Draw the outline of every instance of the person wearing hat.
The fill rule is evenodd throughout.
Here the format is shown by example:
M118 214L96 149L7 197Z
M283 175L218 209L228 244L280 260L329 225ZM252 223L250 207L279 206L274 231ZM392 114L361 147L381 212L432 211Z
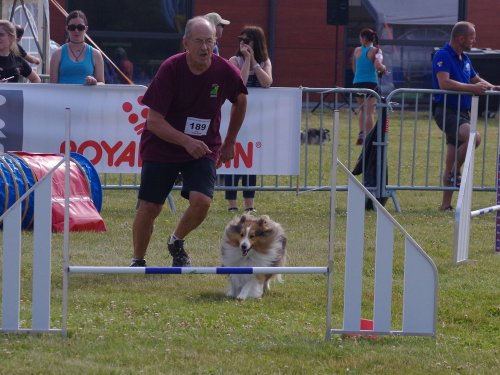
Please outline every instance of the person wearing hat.
M219 55L218 41L222 36L224 27L230 24L230 21L228 20L223 19L218 13L213 12L206 14L204 17L207 19L212 23L213 23L216 28L216 37L217 41L214 47L213 52L215 55Z

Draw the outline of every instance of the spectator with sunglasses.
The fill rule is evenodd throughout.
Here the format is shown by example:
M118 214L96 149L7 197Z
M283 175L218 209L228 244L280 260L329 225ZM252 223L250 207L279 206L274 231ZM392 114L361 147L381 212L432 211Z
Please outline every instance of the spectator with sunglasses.
M88 26L87 18L81 10L76 10L69 13L66 19L66 29L68 33L68 41L55 51L51 59L50 68L50 83L79 84L89 85L104 84L104 64L101 52L84 42Z
M218 13L213 12L205 15L204 17L210 21L216 28L216 43L214 47L213 52L215 55L219 55L219 50L218 41L221 39L223 32L225 26L230 24L230 21L228 20L223 19Z
M231 57L229 61L240 70L243 81L247 87L260 87L267 88L271 86L273 80L272 75L272 65L268 55L267 45L264 32L259 26L248 26L243 29L238 37L240 42L236 55ZM244 187L256 186L256 175L225 175L225 186L233 187L238 185L240 178ZM255 190L243 190L244 206L244 211L248 213L255 213L254 204ZM238 210L237 203L237 190L226 190L225 197L228 202L228 210L235 213Z

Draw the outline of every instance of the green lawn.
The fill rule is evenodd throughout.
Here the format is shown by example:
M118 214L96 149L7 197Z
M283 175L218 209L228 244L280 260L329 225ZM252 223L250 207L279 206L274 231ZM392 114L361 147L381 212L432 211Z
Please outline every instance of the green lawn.
M498 366L500 300L497 285L500 256L494 255L494 217L488 216L475 219L472 227L470 262L457 268L451 262L453 235L453 214L439 212L435 209L440 193L420 192L399 192L398 197L405 210L397 215L389 201L388 208L435 261L439 270L439 312L436 338L386 337L375 340L344 339L335 335L332 342L325 342L326 294L326 277L319 275L285 275L283 284L278 284L260 301L238 301L224 297L225 277L216 275L126 276L70 275L68 337L53 335L0 335L0 374L57 374L61 373L104 374L253 374L265 372L274 374L389 373L495 373ZM316 192L297 195L293 193L261 192L257 197L259 213L267 214L284 225L289 238L289 265L326 266L328 242L328 193ZM71 238L71 264L76 265L127 265L131 256L131 229L136 193L132 191L105 191L103 215L108 225L107 233L72 233ZM187 246L196 266L215 266L219 265L219 244L223 227L230 218L221 192L216 195L210 216L202 226L187 239ZM186 205L176 192L177 213L165 209L158 221L147 258L150 265L169 265L165 241ZM342 233L345 229L345 193L339 193L339 207L337 213L336 245L341 259L345 242ZM60 327L60 273L55 272L53 326ZM342 301L339 276L335 276L334 323L338 324ZM53 241L55 268L60 266L62 235L55 235ZM29 322L29 285L23 287L22 316ZM367 213L366 253L372 252L371 234L374 215ZM492 193L477 193L478 201L491 202ZM364 301L363 314L370 318L369 302ZM395 281L401 277L401 269L395 268ZM30 258L27 250L23 258L29 266ZM24 243L29 243L30 233L23 235Z

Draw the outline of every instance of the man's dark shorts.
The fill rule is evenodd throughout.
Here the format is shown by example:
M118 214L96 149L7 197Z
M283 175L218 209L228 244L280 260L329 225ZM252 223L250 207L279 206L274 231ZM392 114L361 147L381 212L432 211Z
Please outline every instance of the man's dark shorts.
M181 192L182 197L189 199L189 192L194 191L199 192L213 199L214 188L216 175L215 161L207 158L201 158L196 160L180 163L166 163L147 161L143 162L141 174L141 183L138 196L138 199L159 204L164 204L167 197L171 191L180 172L182 176L183 184Z
M470 113L465 111L458 112L457 109L447 108L446 113L444 116L444 123L445 127L444 131L446 135L446 143L459 146L463 143L461 142L457 142L458 127L464 124L470 124ZM439 128L443 131L443 120L444 108L441 106L436 106L434 109L434 118Z

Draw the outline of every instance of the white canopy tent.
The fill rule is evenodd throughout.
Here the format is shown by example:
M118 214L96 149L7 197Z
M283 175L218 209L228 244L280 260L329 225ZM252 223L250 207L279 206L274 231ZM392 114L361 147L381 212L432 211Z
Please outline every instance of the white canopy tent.
M361 0L361 2L377 23L377 27L386 23L390 24L411 25L454 25L458 20L459 4L459 0Z

